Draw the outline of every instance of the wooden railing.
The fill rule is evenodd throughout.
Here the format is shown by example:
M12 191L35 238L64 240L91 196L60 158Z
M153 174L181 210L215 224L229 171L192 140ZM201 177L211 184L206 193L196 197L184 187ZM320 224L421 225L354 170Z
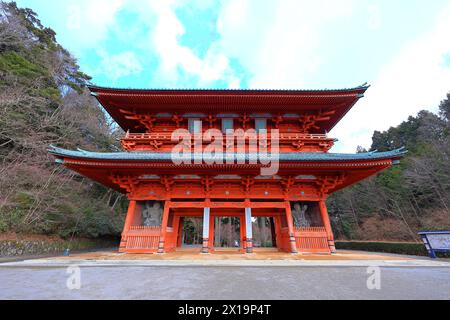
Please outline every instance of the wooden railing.
M303 227L301 228L295 228L295 231L299 233L326 233L326 229L323 227Z
M295 236L297 248L300 252L319 253L330 253L330 250L328 240L328 236L325 227L305 227L303 228L295 228Z
M153 139L160 140L171 140L172 134L170 133L131 133L127 132L124 138L124 139L143 140L155 140Z
M149 252L153 252L157 250L159 245L160 238L161 232L161 227L157 226L131 226L128 232L127 236L126 249L130 252L142 253Z
M136 250L157 250L159 245L160 237L159 235L131 235L127 237L127 242L126 247L127 249Z
M291 133L280 133L278 139L281 150L290 151L304 151L315 152L320 151L325 152L331 149L335 140L329 138L324 134L313 134ZM168 151L176 142L172 142L172 134L170 133L158 132L160 133L127 133L121 141L122 145L126 150L131 151L139 150L142 151ZM202 135L199 135L198 139L192 139L191 146L197 143L196 141L200 141L204 146L210 143L202 139ZM268 145L270 145L272 137L268 133L267 138ZM239 146L237 139L234 139L234 146ZM225 147L226 143L226 139L224 137L223 146ZM248 139L245 143L248 144Z
M135 231L152 232L159 232L161 231L161 227L157 226L131 226L130 229L130 231Z

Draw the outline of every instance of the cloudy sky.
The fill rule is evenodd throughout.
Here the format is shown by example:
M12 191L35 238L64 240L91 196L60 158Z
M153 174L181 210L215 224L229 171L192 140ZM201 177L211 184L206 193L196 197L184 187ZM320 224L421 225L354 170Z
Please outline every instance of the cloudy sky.
M450 0L313 0L248 0L193 0L189 1L147 0L17 0L19 6L30 7L38 13L43 23L56 31L59 42L77 57L83 70L93 77L93 83L104 86L143 88L209 88L316 89L354 87L366 82L372 85L366 96L329 135L340 139L333 152L354 152L358 145L370 147L373 130L387 130L423 109L436 111L439 103L450 89Z

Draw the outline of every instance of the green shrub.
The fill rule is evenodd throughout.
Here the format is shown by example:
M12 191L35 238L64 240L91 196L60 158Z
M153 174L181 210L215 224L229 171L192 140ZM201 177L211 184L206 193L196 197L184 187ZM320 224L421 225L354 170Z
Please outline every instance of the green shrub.
M375 252L379 252L397 254L407 255L424 256L429 256L427 251L422 243L405 243L383 242L372 242L340 241L336 241L336 249L347 250L354 250ZM443 254L439 256L445 257L450 256Z
M21 77L26 78L34 78L45 75L46 71L41 67L28 60L21 55L15 52L8 52L0 55L0 70L6 71Z
M4 221L0 216L0 233L4 233L4 232L8 231L8 225L6 221Z
M413 255L426 256L427 252L423 244L409 243L390 243L384 242L357 242L352 241L348 242L336 242L336 249L352 250L356 250L376 252L393 253L398 254Z

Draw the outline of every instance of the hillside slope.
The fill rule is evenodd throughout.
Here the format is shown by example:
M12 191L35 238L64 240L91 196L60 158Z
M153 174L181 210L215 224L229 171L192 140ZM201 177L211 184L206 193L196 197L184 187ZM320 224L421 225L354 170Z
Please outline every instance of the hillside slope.
M95 237L99 236L120 234L125 204L121 196L68 171L61 166L54 165L54 159L47 155L46 150L51 143L70 148L81 148L104 151L114 150L116 144L115 133L95 101L84 87L90 77L80 71L75 59L57 43L54 31L42 25L34 12L29 9L18 9L15 3L0 2L0 232L55 234L65 237L71 235Z

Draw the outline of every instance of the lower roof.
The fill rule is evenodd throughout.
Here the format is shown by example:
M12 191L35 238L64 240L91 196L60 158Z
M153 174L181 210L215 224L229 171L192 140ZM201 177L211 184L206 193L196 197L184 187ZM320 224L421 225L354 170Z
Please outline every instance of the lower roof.
M172 153L163 152L124 152L106 153L92 152L79 149L75 151L62 149L51 145L48 152L58 158L66 158L92 160L117 161L155 162L172 162ZM403 148L387 152L372 152L353 154L331 153L305 153L301 152L295 153L279 153L279 161L292 162L340 162L381 160L385 159L398 160L408 152ZM233 156L233 161L238 161L254 159L272 160L271 155L258 157L258 154L243 154L235 153ZM217 159L209 159L197 154L193 154L190 160L202 159L205 161ZM224 161L229 158L224 154Z

